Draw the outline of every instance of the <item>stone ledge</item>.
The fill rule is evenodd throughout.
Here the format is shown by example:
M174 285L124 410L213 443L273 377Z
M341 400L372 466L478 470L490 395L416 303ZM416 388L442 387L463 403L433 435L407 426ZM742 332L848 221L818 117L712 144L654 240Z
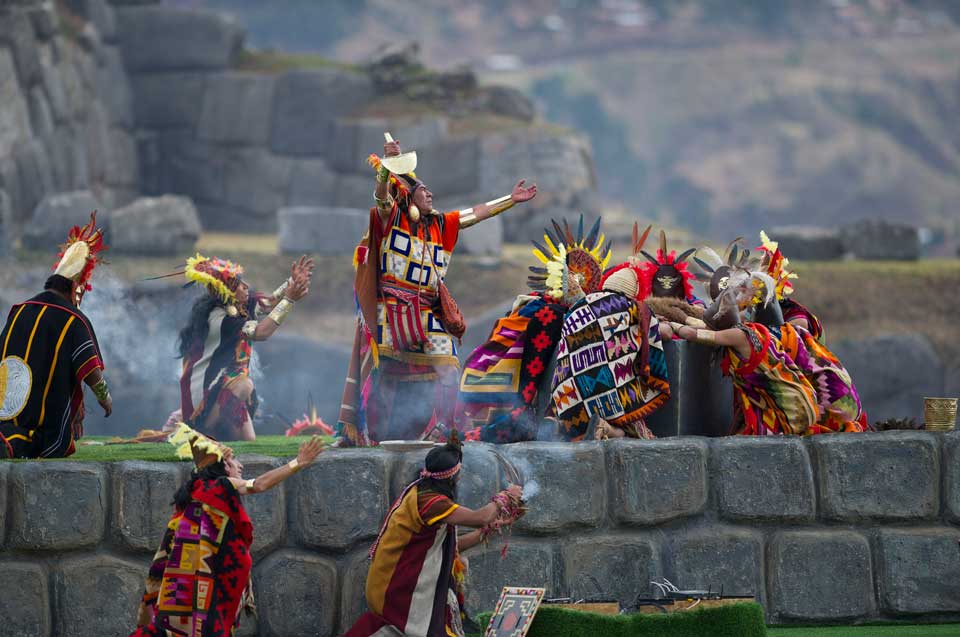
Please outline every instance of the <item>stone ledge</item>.
M945 528L926 529L882 529L878 538L878 565L882 606L884 610L899 614L925 614L933 612L960 612L960 530Z
M126 635L135 627L138 609L148 568L148 561L132 562L105 555L94 554L65 560L60 563L54 576L55 591L54 614L57 625L56 634L77 636Z
M104 535L106 502L109 495L106 491L106 472L101 464L62 462L18 463L12 466L8 477L11 518L8 531L9 544L17 548L39 550L64 550L95 546Z
M112 494L113 530L122 545L134 551L154 552L158 547L173 509L171 502L174 494L187 475L187 468L179 464L167 463L150 463L139 461L125 461L114 465L112 473Z
M943 465L944 471L943 488L944 508L947 518L956 523L960 523L960 431L956 431L943 436Z
M388 462L385 454L363 450L340 450L326 452L312 465L288 481L288 518L292 532L302 546L345 551L358 542L375 538L388 507ZM341 491L341 485L346 485L348 492Z
M609 482L612 493L610 507L612 516L616 522L629 525L654 525L677 518L696 515L702 512L707 500L707 468L708 446L705 440L691 438L651 441L615 441L607 447L607 463L610 476Z
M649 582L663 575L661 563L659 542L651 537L632 535L626 536L616 536L576 539L561 545L561 556L564 578L559 594L577 599L595 597L615 599L628 606L632 605L639 596L649 596L651 586Z
M768 582L770 597L768 609L775 617L796 620L845 620L866 617L874 613L876 608L872 575L870 549L867 539L858 533L842 531L819 530L785 532L777 534L772 541L768 550Z
M282 485L265 492L243 496L243 503L253 524L254 534L252 552L255 563L260 558L284 543L286 535L286 491ZM244 478L256 477L284 463L283 459L256 455L239 457L244 466Z
M550 543L511 540L507 552L507 559L501 559L502 543L498 540L493 540L487 549L478 548L468 555L469 565L467 579L466 606L471 613L479 612L483 609L493 609L503 586L540 587L546 588L548 597L556 596L558 592L557 569L555 562L554 548Z
M31 637L50 634L51 623L50 612L50 596L48 590L48 574L42 565L32 563L5 561L0 563L0 618L2 618L2 633L10 637Z
M726 438L711 442L710 474L719 478L712 481L719 514L724 519L738 521L786 522L804 522L814 520L815 502L812 469L803 441L798 438L752 438Z
M814 437L811 441L817 464L821 507L825 518L839 521L932 519L940 513L940 452L938 439L928 433L914 432L885 432L881 433L847 434Z
M722 590L727 595L752 595L762 604L766 598L764 571L764 542L761 534L751 530L728 527L707 526L698 528L671 538L669 554L672 558L668 578L679 587L686 589Z
M334 620L338 604L338 582L336 565L333 561L303 551L283 550L274 553L254 568L255 577L254 590L260 612L259 623L260 629L268 634L281 635L318 635L322 637L331 637L334 633Z

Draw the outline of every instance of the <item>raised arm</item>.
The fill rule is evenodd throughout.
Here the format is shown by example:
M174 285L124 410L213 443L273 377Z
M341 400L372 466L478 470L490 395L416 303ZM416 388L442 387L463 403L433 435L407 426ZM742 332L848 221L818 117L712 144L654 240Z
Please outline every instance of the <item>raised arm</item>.
M297 457L288 463L267 472L253 479L229 478L241 495L264 492L276 486L303 468L312 464L323 450L324 446L323 442L319 437L315 436L303 443L300 448Z
M524 187L525 180L520 179L517 183L510 194L476 206L460 211L460 228L466 228L497 215L520 203L533 199L537 193L536 183L528 187Z
M257 322L251 321L244 328L245 334L254 341L266 341L277 329L292 310L295 303L308 294L313 270L313 260L304 256L292 265L292 273L287 286L277 290L283 295L273 306L268 316Z
M387 219L393 207L393 199L389 192L389 181L390 173L388 169L381 164L376 173L376 184L374 193L374 197L378 213L382 221ZM400 145L396 140L384 142L384 155L387 157L397 156L401 154Z
M519 502L522 496L522 488L516 485L510 485L506 490L501 492L489 503L479 509L475 510L460 506L446 518L447 522L455 525L482 528L492 524L499 517L502 508L507 506L502 503L510 501Z

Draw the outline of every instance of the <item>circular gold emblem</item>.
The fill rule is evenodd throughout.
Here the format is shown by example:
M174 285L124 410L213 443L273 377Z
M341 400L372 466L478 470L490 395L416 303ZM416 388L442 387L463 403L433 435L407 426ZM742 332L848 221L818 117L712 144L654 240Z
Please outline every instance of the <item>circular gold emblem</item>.
M0 420L10 420L19 415L25 407L29 397L32 384L32 376L30 368L21 358L14 356L9 356L0 361Z

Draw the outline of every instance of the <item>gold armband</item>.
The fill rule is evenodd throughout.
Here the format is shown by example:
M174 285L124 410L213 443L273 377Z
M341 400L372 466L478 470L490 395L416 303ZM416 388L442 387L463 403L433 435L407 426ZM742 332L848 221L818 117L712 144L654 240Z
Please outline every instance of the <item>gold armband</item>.
M277 289L276 288L270 296L275 299L280 299L288 288L290 283L290 279L286 279Z
M245 489L249 492L252 492L254 487L255 481L255 479L249 479L245 481L244 485Z
M293 472L297 472L299 469L299 463L297 458L293 459L287 463L287 465Z
M699 343L709 345L715 345L716 341L716 334L713 330L697 329L696 332L696 341Z
M268 316L271 320L273 320L278 326L282 324L288 314L290 314L294 306L294 302L286 298L282 298L271 311Z
M515 203L512 199L511 195L506 195L499 198L486 202L484 205L490 208L486 218L491 218L513 207ZM468 208L460 212L460 228L466 228L475 224L479 221L473 208Z

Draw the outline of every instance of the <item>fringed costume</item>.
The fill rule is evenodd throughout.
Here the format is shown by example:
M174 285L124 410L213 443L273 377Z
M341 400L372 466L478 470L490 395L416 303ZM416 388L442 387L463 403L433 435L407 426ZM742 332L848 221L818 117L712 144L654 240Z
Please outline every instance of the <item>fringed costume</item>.
M0 451L0 457L29 458L70 456L75 450L75 441L83 434L84 404L83 382L96 370L104 370L103 359L91 321L78 309L98 259L97 254L104 249L102 233L95 225L95 214L86 226L72 228L52 278L60 277L68 287L73 284L72 300L50 290L12 307L0 337Z

